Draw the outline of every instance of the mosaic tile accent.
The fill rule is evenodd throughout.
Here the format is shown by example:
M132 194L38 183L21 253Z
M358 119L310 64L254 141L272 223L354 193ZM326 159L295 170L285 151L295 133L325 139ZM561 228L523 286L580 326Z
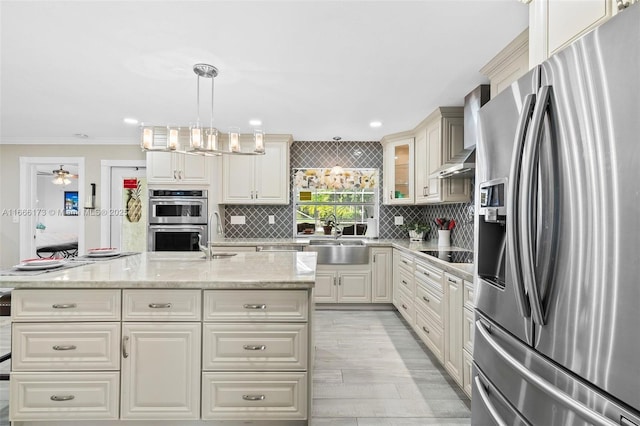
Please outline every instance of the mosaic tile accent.
M338 142L338 150L336 154L336 141L294 141L290 151L290 166L292 170L296 168L313 168L332 167L337 164L351 168L378 168L380 181L382 186L383 148L378 141L365 142L345 141ZM394 216L402 215L405 223L418 221L433 224L436 217L453 218L457 224L451 234L451 245L473 250L473 219L469 212L473 205L473 200L468 203L421 206L390 206L382 205L382 190L380 192L379 238L384 239L397 239L408 238L408 233L394 224ZM228 238L289 238L293 236L293 202L286 206L227 205L225 211L225 233ZM245 215L246 225L230 225L231 215ZM432 224L432 230L426 238L437 239L437 231ZM276 225L268 225L268 215L275 215ZM290 173L290 187L293 191L293 173Z

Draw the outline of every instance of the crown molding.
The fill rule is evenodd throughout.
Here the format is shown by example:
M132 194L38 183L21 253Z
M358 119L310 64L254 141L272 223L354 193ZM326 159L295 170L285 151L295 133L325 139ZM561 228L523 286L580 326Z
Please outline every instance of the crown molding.
M103 138L97 137L82 138L66 137L4 137L0 139L0 145L74 145L83 146L106 145L139 145L139 140L135 138L130 138L108 137Z

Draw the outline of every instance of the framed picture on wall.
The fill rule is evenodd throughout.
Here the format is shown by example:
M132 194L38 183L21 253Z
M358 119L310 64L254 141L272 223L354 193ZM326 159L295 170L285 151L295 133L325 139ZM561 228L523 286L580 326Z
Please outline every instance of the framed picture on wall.
M79 214L78 205L78 191L64 191L64 216L76 216Z

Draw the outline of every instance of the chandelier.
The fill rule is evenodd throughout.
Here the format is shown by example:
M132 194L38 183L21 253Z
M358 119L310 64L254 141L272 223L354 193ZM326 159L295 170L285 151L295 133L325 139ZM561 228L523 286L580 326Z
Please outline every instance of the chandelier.
M214 78L218 75L218 68L208 64L201 63L193 65L193 70L197 77L197 121L189 126L183 126L170 124L165 126L141 125L141 139L140 144L143 151L164 152L177 152L187 154L208 156L229 155L264 155L265 151L264 144L265 133L260 129L254 129L253 134L254 149L250 151L242 151L240 129L236 127L229 128L228 135L228 144L224 147L219 139L219 132L213 125ZM211 114L209 126L202 126L200 120L200 77L211 79Z

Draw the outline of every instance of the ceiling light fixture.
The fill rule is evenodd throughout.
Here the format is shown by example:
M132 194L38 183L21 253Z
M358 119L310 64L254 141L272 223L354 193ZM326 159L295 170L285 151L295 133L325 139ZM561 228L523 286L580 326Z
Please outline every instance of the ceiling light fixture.
M229 128L228 137L228 148L223 148L219 142L219 132L213 125L214 89L214 80L218 73L218 68L208 64L200 63L193 66L193 70L197 77L197 117L196 122L189 125L189 127L170 124L166 126L141 125L141 148L145 151L165 151L208 156L221 155L264 155L264 132L260 129L253 129L254 150L250 152L243 152L240 144L241 136L240 129L236 127ZM200 122L200 77L211 79L211 114L209 127L202 126Z
M382 126L382 123L379 121L372 121L369 123L370 127L374 128L378 128Z
M250 126L260 126L262 125L262 121L258 119L251 119L249 122Z
M58 185L67 185L71 183L71 180L69 179L70 173L66 170L64 170L62 165L60 165L60 169L51 171L53 172L54 178L52 179L52 183Z
M136 119L134 118L130 118L128 117L123 119L123 122L127 124L137 125L140 122Z
M339 159L339 151L338 153L339 142L342 138L338 136L336 136L332 138L335 141L336 145L336 165L331 169L330 174L333 176L341 175L345 172L344 171L342 167L338 165Z

